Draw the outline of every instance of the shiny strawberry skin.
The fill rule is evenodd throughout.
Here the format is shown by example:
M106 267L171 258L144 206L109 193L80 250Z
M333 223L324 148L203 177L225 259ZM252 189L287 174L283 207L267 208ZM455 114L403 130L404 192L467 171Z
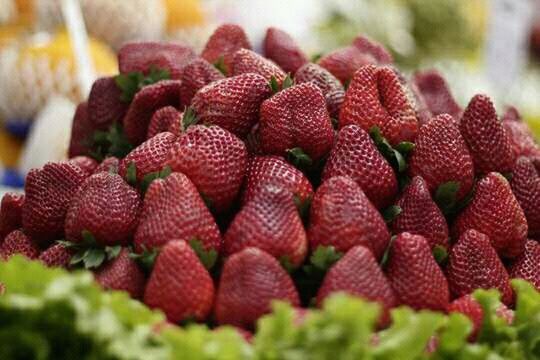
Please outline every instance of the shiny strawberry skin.
M69 205L80 184L85 180L88 175L79 166L66 162L61 163L48 163L41 169L32 169L27 176L25 186L25 201L22 210L22 222L25 232L41 246L46 246L53 240L62 238L64 233L64 222Z
M319 59L318 64L319 65L327 70L344 84L350 81L357 70L366 65L371 64L375 64L376 60L371 55L364 53L354 46L349 46L337 49L325 55Z
M74 157L80 155L87 155L90 151L89 145L93 132L96 130L93 124L89 121L88 112L88 107L87 102L81 102L77 107L73 118L68 153L68 157Z
M189 106L196 92L206 85L224 78L224 76L220 71L207 61L201 58L197 58L191 62L185 67L181 77L182 85L181 83L180 92L181 104L184 106Z
M97 282L105 289L123 291L127 292L132 298L139 299L143 297L146 282L145 275L134 260L130 258L130 253L128 248L122 248L116 258L109 261L96 270L94 275Z
M299 296L292 280L287 272L283 269L278 261L269 254L256 248L247 248L229 257L225 262L216 298L215 311L216 320L220 324L227 324L247 328L252 327L258 318L271 311L271 302L275 300L285 301L294 306L300 306Z
M71 159L70 157L69 162L79 166L79 167L89 175L91 175L95 171L98 166L98 164L96 160L87 156L77 156L72 158Z
M352 45L359 49L363 53L371 55L375 59L378 64L391 64L393 61L393 57L383 45L363 35L359 35L353 40Z
M88 114L89 122L97 129L106 130L114 123L121 123L127 111L128 104L120 100L122 92L121 89L117 86L114 77L104 77L96 80L93 84L88 97Z
M522 121L521 116L517 109L513 107L509 107L502 118L502 124L506 131L513 149L514 154L516 157L523 156L531 157L540 156L540 148L536 143L534 136L526 122Z
M460 131L468 146L473 159L475 170L477 174L484 174L494 171L505 173L511 171L515 161L515 157L510 142L505 130L498 118L493 104L487 96L483 95L475 95L470 102L463 114L460 123Z
M189 245L185 241L177 240L172 240L165 245L158 256L144 292L144 303L151 308L162 310L166 315L168 320L175 323L192 317L197 320L203 320L207 318L211 311L214 298L214 285L211 277Z
M264 101L261 106L260 115L259 133L262 149L266 154L285 155L288 150L299 147L314 161L319 160L329 152L333 143L334 133L329 115L326 106L326 101L321 91L315 84L305 83L290 87L279 92L269 99Z
M116 157L112 156L105 158L98 166L93 173L106 172L118 173L118 169L120 160Z
M349 125L340 130L337 136L334 147L330 153L322 174L322 180L325 181L335 176L347 176L356 181L366 195L377 208L381 208L390 205L397 194L398 190L398 185L396 176L393 169L383 156L381 155L368 133L358 126L354 125Z
M141 205L140 197L136 190L131 187L117 174L102 172L91 176L82 183L73 198L67 212L65 223L65 230L66 238L73 242L80 242L83 238L82 234L83 230L89 231L94 237L97 243L105 246L126 245L130 241L137 226Z
M247 247L257 247L279 259L286 257L293 266L299 266L306 256L308 247L306 234L294 202L292 193L281 187L268 185L259 190L252 200L246 203L236 215L224 236L224 253L228 255L236 253Z
M196 125L190 127L178 140L172 148L166 163L174 171L181 172L187 175L201 193L209 199L214 210L221 212L229 208L239 193L244 177L248 160L247 151L244 143L231 133L217 126L208 126Z
M316 64L311 63L307 63L299 68L295 76L295 80L297 84L312 82L319 88L325 97L328 111L330 116L337 119L339 116L339 112L345 96L345 91L343 86L338 79L327 70Z
M276 64L280 66L285 72L293 74L303 65L308 62L308 58L295 41L289 34L282 30L274 27L269 27L266 32L263 42L264 55L269 59L273 60Z
M225 67L228 74L230 72L233 56L236 51L243 48L246 49L251 49L251 45L244 31L240 26L233 24L223 24L217 28L208 40L202 53L200 56L212 64L216 63L222 56L223 58Z
M529 236L534 237L540 235L540 176L532 161L525 157L520 157L516 162L512 174L512 178L510 182L512 190L524 213L527 220Z
M471 320L473 327L471 334L469 336L469 341L474 341L482 327L483 319L483 310L480 304L476 301L472 295L468 294L456 299L450 303L447 309L448 313L460 313L466 316Z
M221 237L217 226L213 218L196 189L195 185L183 173L173 173L165 179L158 179L153 181L147 191L144 199L143 208L140 218L139 224L134 237L134 244L137 251L162 246L172 239L181 239L187 241L194 239L200 240L206 249L214 248L218 253L221 248Z
M531 283L540 291L540 245L537 241L528 239L525 245L525 251L513 262L509 268L509 272L510 278L519 278L527 280Z
M60 244L54 244L45 250L39 255L39 259L42 263L48 267L59 267L66 268L68 267L73 254L71 250L67 249L64 245Z
M422 177L416 175L406 187L397 203L401 209L400 213L392 223L394 233L407 232L424 236L432 249L436 246L441 246L447 250L449 246L449 232L447 223L445 218L441 211L433 200L426 182Z
M462 110L455 100L444 77L436 70L428 70L415 73L413 81L419 90L429 109L434 116L442 114L449 114L456 120L461 118Z
M5 194L2 198L0 206L0 245L6 235L8 235L11 232L18 229L22 227L22 210L25 198L25 195L11 192Z
M515 258L523 252L528 230L527 222L524 213L514 195L507 180L501 175L497 173L489 173L477 183L475 194L468 206L463 210L454 223L452 231L456 238L469 229L474 229L488 236L492 245L500 256L504 258Z
M19 230L15 230L8 234L5 238L3 242L0 246L0 261L2 260L6 261L12 256L17 254L21 254L29 259L34 259L38 258L39 254L39 249L37 245L32 241L32 239Z
M336 176L327 180L317 189L311 205L310 214L310 224L308 232L310 247L314 250L319 246L333 246L337 251L344 252L357 245L362 245L370 250L377 259L381 258L390 240L390 234L383 219L377 210L368 199L358 184L348 177Z
M286 73L277 65L272 61L261 56L253 51L246 49L240 49L233 56L232 68L231 72L233 76L249 73L255 73L261 75L269 82L273 76L277 81L279 85L286 78Z
M450 181L455 181L460 184L456 199L463 199L470 191L474 182L474 168L473 161L466 144L453 118L450 115L444 114L435 117L428 123L423 125L420 129L415 142L415 146L409 160L409 172L411 176L422 176L428 185L431 192L433 192L441 185Z
M423 309L438 310L443 311L447 308L449 301L449 290L446 278L433 257L429 244L423 236L406 233L401 233L396 238L391 247L386 272L387 276L398 299L400 304L409 306L418 310Z
M173 133L174 135L178 136L180 132L172 132L170 129L173 127L180 128L180 122L182 121L182 117L183 113L179 112L175 107L171 106L165 106L154 113L151 118L148 128L146 138L147 140L155 136L160 133L168 131ZM178 124L174 124L176 121Z
M453 296L458 297L474 292L477 289L497 289L502 295L502 302L508 305L513 302L513 293L510 285L508 273L498 256L495 250L491 245L488 236L475 230L468 230L462 234L457 242L450 251L447 269L447 276L449 285Z

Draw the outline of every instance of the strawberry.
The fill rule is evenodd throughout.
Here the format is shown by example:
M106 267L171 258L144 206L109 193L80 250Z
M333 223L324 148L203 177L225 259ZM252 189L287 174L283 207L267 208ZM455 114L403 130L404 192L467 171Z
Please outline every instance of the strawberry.
M83 238L83 232L87 231L92 234L98 244L108 246L112 245L127 244L130 240L137 226L141 203L138 193L132 188L117 174L102 172L91 176L84 181L74 196L68 209L65 222L65 230L66 238L73 242L81 242Z
M433 200L426 182L422 177L416 176L412 180L405 188L402 195L397 204L401 209L400 213L393 222L393 229L394 233L407 232L424 236L432 249L437 246L447 249L449 245L449 235L448 226L445 218L441 211Z
M157 308L163 311L170 322L178 322L190 318L198 320L203 320L207 318L211 311L214 298L214 285L211 277L194 252L185 241L173 240L164 245L157 258L144 292L144 303L151 308Z
M335 50L323 56L318 60L318 64L327 70L344 84L346 84L350 81L357 70L369 64L375 64L376 60L371 55L364 53L355 46L347 46Z
M534 240L527 240L525 246L525 250L512 264L509 268L509 274L511 278L519 278L527 280L531 283L540 291L540 244Z
M433 116L434 116L427 104L427 102L424 96L417 85L414 81L406 81L406 87L410 92L412 96L412 100L415 104L416 116L419 122L420 127L430 121Z
M77 156L72 158L71 159L70 157L69 162L79 166L79 167L89 175L90 175L95 171L98 166L98 165L97 161L87 156Z
M231 133L217 126L208 126L196 125L188 128L186 132L182 134L172 148L166 163L172 170L186 174L196 186L200 193L209 200L214 210L221 212L229 208L239 192L245 174L247 163L247 151L244 143Z
M218 252L221 247L221 238L218 227L209 211L206 207L194 184L183 173L173 173L165 179L157 179L152 182L146 193L138 227L135 234L134 243L137 251L161 246L173 239L182 239L189 241L195 238L199 240L207 250L213 248Z
M471 320L473 327L472 331L468 339L471 341L475 341L482 327L483 321L483 310L481 306L474 298L471 294L467 294L463 296L452 301L447 308L448 313L460 313L466 316Z
M251 73L261 74L268 82L274 77L279 85L281 85L287 74L273 62L250 50L246 49L240 49L234 54L231 69L231 73L233 76L242 74Z
M95 80L88 96L88 121L92 124L95 129L104 130L108 129L114 122L121 123L126 113L128 106L126 102L121 101L121 97L122 91L116 84L114 77L106 77Z
M502 302L508 305L513 302L513 294L510 284L508 274L491 243L488 236L476 230L468 230L459 237L459 239L450 251L447 269L447 274L449 286L452 293L455 297L460 297L464 295L472 293L475 289L487 289L496 288L502 295Z
M516 162L512 173L513 175L510 182L512 190L524 213L527 220L529 236L534 237L540 235L540 176L532 161L525 157L520 157Z
M441 185L451 181L457 182L460 186L455 197L459 200L463 199L470 191L474 182L474 170L472 158L455 122L450 115L444 114L435 117L428 123L421 127L415 142L415 146L409 160L409 172L411 176L421 176L426 182L431 192L433 192Z
M197 58L191 62L185 67L181 77L182 83L180 89L180 94L181 104L185 106L189 106L196 92L206 85L224 78L223 74L211 64L202 58Z
M284 188L288 190L296 196L300 202L309 201L313 193L313 188L306 176L299 170L287 162L282 157L276 156L253 156L250 161L247 168L242 203L245 204L254 198L259 191L267 185L271 185Z
M130 258L130 254L128 248L122 248L116 257L105 264L95 271L95 280L105 289L124 291L128 293L133 298L139 299L143 296L146 280L143 272L134 260Z
M93 124L89 121L88 112L87 113L88 107L87 102L83 102L78 105L74 114L68 151L68 156L73 157L81 155L86 155L90 153L91 136L96 129Z
M19 230L15 230L8 234L5 238L3 242L0 246L0 260L7 261L12 255L20 254L30 259L34 259L38 258L39 254L39 249L33 241L29 237Z
M400 304L409 306L418 310L423 309L438 310L443 311L447 308L449 301L449 292L447 280L432 255L428 242L423 236L410 234L405 232L397 235L390 249L386 273Z
M71 258L72 258L73 252L67 248L62 244L56 244L51 246L45 250L39 255L39 259L42 263L48 267L59 267L66 268L69 266Z
M269 27L266 32L263 42L264 55L269 59L273 61L282 68L285 72L293 74L303 65L308 62L307 56L303 52L291 36L283 30L273 27Z
M329 115L326 106L326 101L321 91L315 84L305 83L290 87L281 91L262 103L260 113L259 135L263 151L269 154L285 155L295 148L299 148L314 161L319 160L329 152L333 143L334 133Z
M298 85L307 82L313 82L321 91L325 97L328 111L331 117L338 119L340 109L344 99L345 93L343 86L338 79L327 70L317 64L307 63L299 68L295 76L295 80Z
M391 166L378 150L367 132L358 126L354 125L350 125L341 129L338 134L333 148L328 158L322 174L322 180L325 181L335 176L347 176L356 181L366 195L377 208L385 207L391 204L398 191L398 185L396 176Z
M292 193L281 187L272 185L268 185L260 188L251 201L247 202L244 206L236 215L224 236L224 251L227 256L248 247L257 247L279 259L288 260L292 266L300 266L307 253L307 240L305 230L294 203Z
M52 240L62 238L64 231L64 222L69 205L80 184L83 182L88 175L77 165L67 162L59 163L48 163L41 169L32 169L27 176L25 186L25 200L22 209L22 222L25 232L41 246L47 246Z
M356 245L348 250L346 254L339 261L333 265L327 273L319 290L317 296L317 302L320 306L324 300L333 293L340 292L345 292L352 295L361 297L369 301L378 302L382 308L381 325L389 323L389 310L398 304L397 300L389 282L380 268L375 258L369 249L361 245Z
M427 70L425 71L414 73L413 81L419 90L429 109L434 116L442 114L449 114L455 119L460 119L462 111L461 107L456 102L453 97L444 77L436 70Z
M310 225L308 233L310 246L314 251L319 245L332 246L338 251L345 252L353 246L362 245L370 250L376 258L381 258L390 240L390 234L383 219L377 210L368 199L358 184L348 177L336 176L324 181L317 190L310 209Z
M510 141L515 156L525 156L532 157L540 155L540 150L530 129L526 122L522 121L521 116L515 107L510 107L503 116L502 120L502 124L505 129Z
M196 113L200 123L218 125L243 139L257 122L259 117L259 110L260 106L265 99L271 95L271 89L265 78L257 74L244 74L213 82L200 89L195 95L192 100L191 105Z
M17 229L21 228L22 224L22 210L25 199L25 195L11 192L5 194L2 198L0 208L0 245L3 240L9 233Z
M245 328L251 328L259 317L271 311L271 303L275 300L285 301L294 306L300 306L299 296L292 280L289 275L275 258L262 250L251 247L243 250L229 257L225 262L222 272L217 293L215 307L215 316L218 324L228 324Z
M361 35L353 39L352 45L354 46L362 52L371 55L375 59L378 64L389 64L393 62L392 55L385 49L383 45L365 36Z
M105 172L118 173L118 169L120 160L116 157L112 156L105 158L98 166L95 170L94 173Z
M146 138L147 140L152 138L160 133L169 131L170 132L177 136L179 135L180 131L174 132L170 130L173 129L180 130L180 123L182 120L183 113L179 112L175 107L171 106L165 106L154 113L151 118L148 128Z
M143 142L146 136L151 119L154 112L163 107L170 105L175 107L179 107L179 91L181 82L177 80L163 80L154 84L146 86L139 91L135 96L130 106L124 119L124 131L127 138L133 145L138 145Z
M475 194L471 201L458 217L453 226L453 233L456 238L469 229L474 229L488 236L492 245L500 256L506 258L515 258L523 252L528 230L527 222L524 213L514 195L507 180L501 175L497 173L489 173L477 183Z
M224 24L219 26L209 38L201 55L204 59L213 64L223 62L225 73L230 73L233 55L238 49L251 49L251 45L244 31L240 26L233 24Z

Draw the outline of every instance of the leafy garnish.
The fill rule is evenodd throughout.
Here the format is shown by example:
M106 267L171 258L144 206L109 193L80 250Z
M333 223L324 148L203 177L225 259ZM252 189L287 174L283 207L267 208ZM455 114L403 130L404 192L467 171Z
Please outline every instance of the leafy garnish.
M200 240L196 238L189 240L190 245L199 258L201 262L205 267L208 270L212 269L216 262L218 255L215 249L206 250Z
M120 100L129 104L133 99L136 93L145 86L153 84L166 79L170 79L170 71L163 69L159 69L152 65L148 74L146 75L141 72L132 72L125 74L120 74L115 77L115 82L117 86L122 92Z

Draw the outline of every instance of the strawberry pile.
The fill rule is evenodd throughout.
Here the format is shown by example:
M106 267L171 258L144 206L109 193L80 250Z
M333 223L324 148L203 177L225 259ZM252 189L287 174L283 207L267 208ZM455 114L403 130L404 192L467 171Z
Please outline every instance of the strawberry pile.
M501 317L510 322L515 298L509 279L522 278L540 287L540 220L540 149L516 109L510 108L500 119L489 97L476 94L463 110L454 100L443 77L435 71L420 72L408 79L392 65L392 56L379 44L361 35L348 47L335 50L312 64L288 34L272 27L266 33L263 56L254 52L244 31L236 25L221 25L209 39L201 55L180 44L130 43L119 50L119 75L95 81L87 101L79 105L74 116L68 162L49 163L28 173L24 195L6 194L0 209L0 259L19 253L50 266L92 269L99 284L106 289L123 290L152 308L161 309L172 323L195 321L216 325L229 324L250 332L259 318L270 311L272 300L283 300L298 308L299 319L305 306L320 306L331 293L344 292L381 304L382 310L378 323L382 329L390 323L389 311L399 305L445 312L460 312L470 317L477 330L482 321L482 308L470 294L477 289L497 289L502 297Z

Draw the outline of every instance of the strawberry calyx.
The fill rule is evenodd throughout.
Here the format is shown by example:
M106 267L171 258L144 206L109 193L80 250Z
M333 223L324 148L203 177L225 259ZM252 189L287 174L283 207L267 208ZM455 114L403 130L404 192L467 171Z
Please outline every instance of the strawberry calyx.
M457 194L461 184L457 181L448 181L438 186L437 190L435 191L434 200L444 214L447 215L451 213L455 208L457 204Z
M325 272L344 255L335 249L334 246L325 246L319 245L311 255L309 260L309 264L304 267L304 270L308 273L312 273L315 271L327 273Z
M125 157L134 147L127 139L125 135L121 124L113 122L107 131L98 130L93 133L89 141L89 146L91 150L89 154L91 157L100 162L108 156L114 156L120 158Z
M141 72L132 72L124 74L120 74L115 77L115 82L117 86L122 92L120 96L120 100L129 104L133 99L135 94L145 86L150 85L165 79L170 79L170 72L165 69L161 69L151 64L149 73L146 75Z
M70 266L78 266L82 265L85 269L90 269L97 268L103 264L105 260L109 261L117 257L121 250L121 245L113 246L102 246L97 243L92 233L86 230L81 231L82 241L77 243L61 240L57 242L68 249L75 251L69 263Z
M205 249L201 241L196 238L194 238L189 241L190 245L199 258L201 262L207 270L211 270L217 261L218 255L217 251L213 248L208 250Z
M171 166L164 166L161 170L149 173L145 174L140 182L137 179L137 170L135 162L130 162L126 170L125 180L129 184L134 187L138 186L142 194L145 194L152 182L157 179L164 179L169 176L172 172Z
M393 235L390 240L386 249L382 257L381 256L380 264L381 268L385 268L387 264L388 263L390 250L393 244L393 243L397 237L397 235Z
M184 132L192 125L197 124L199 120L196 114L194 109L191 107L186 107L183 116L181 120L181 126L182 132Z
M383 218L387 224L391 224L403 210L397 205L392 205L384 209L381 213L383 217Z
M294 82L290 74L287 74L287 75L280 85L277 80L276 76L271 76L269 83L268 83L271 90L273 94L275 94L281 91L294 85Z
M298 211L300 218L304 220L307 220L312 200L312 196L311 195L303 199L297 194L294 194L293 197L294 202Z
M156 259L159 253L159 249L156 247L148 248L144 245L142 245L142 251L138 252L130 252L129 257L138 263L141 268L148 274L150 273L154 265Z
M312 166L313 165L313 161L310 156L305 153L300 147L294 147L296 148L288 149L287 152L287 157L290 162L295 166L300 169L306 169Z
M289 256L288 255L284 255L279 258L279 261L281 265L289 274L293 272L295 269L295 267L290 260Z
M436 261L439 265L444 265L448 257L448 252L446 248L440 245L436 245L432 250L433 255Z
M225 76L227 76L227 70L223 56L220 56L213 64L213 66Z
M409 155L415 147L414 143L405 141L398 144L393 148L382 134L380 130L377 126L373 126L370 130L369 133L379 151L391 165L398 174L406 171L408 166L407 159Z

